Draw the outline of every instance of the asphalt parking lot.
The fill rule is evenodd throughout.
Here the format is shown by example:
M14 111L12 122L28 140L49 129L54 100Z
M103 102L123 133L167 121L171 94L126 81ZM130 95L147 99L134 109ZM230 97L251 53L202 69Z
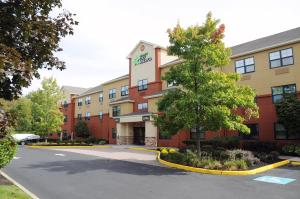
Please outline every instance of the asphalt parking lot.
M135 162L132 158L128 161L125 159L121 160L113 158L69 152L64 150L36 149L20 148L15 158L3 171L36 195L42 199L109 199L180 199L184 198L195 199L203 198L214 199L251 199L255 198L262 199L299 199L300 193L300 167L281 167L261 174L248 176L222 176L202 174L187 172L153 164L153 160L139 160ZM295 181L285 185L255 181L255 178L265 175L295 179ZM95 149L95 151L108 152L110 149ZM123 149L119 149L114 152L126 152L130 150ZM141 154L143 152L131 152Z

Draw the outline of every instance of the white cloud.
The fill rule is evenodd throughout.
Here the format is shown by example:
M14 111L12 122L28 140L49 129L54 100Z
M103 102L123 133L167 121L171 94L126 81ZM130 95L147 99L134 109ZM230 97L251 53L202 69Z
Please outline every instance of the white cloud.
M87 87L95 86L105 81L128 73L128 62L126 57L139 40L145 40L166 46L168 42L166 30L175 26L178 20L184 27L203 22L207 13L211 10L215 17L220 19L226 26L226 36L225 41L228 47L234 45L300 26L299 22L300 14L299 10L300 4L300 0L225 0L184 0L165 0L161 1L157 0L148 1L142 0L130 0L126 1L118 0L87 0L83 1L73 0L63 0L63 7L71 12L76 13L79 24L75 29L75 35L63 39L62 46L65 50L59 54L59 57L67 63L67 69L64 71L42 71L40 76L45 77L52 75L58 80L60 85L69 85ZM34 80L30 88L24 89L24 94L39 87L40 80Z

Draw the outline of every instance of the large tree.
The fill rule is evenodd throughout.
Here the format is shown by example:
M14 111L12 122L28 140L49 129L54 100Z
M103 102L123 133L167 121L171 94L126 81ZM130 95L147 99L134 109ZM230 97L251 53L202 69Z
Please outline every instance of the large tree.
M197 143L197 147L198 155L201 156L200 139L200 133L208 131L217 131L223 129L234 130L245 133L249 133L250 129L242 123L249 118L258 116L258 109L254 101L255 93L250 87L236 85L239 78L238 74L233 73L227 74L221 72L221 67L229 63L231 51L225 47L223 41L225 25L218 26L219 20L213 19L211 13L209 13L204 24L200 25L191 26L185 29L178 24L173 30L168 30L170 45L168 48L168 53L179 57L182 61L182 63L169 69L171 70L162 78L168 82L175 82L179 87L175 90L169 90L158 103L158 111L162 113L155 117L156 123L162 132L168 134L177 134L180 130L185 129L195 128L198 136Z
M72 18L75 15L65 10L59 13L57 8L62 8L62 0L0 0L0 98L12 99L21 94L21 88L29 86L33 77L39 78L39 73L38 69L45 68L50 70L56 68L61 70L65 68L65 63L57 58L54 53L62 50L59 45L60 40L64 37L73 33L73 25L78 23ZM53 12L54 8L57 11Z
M47 135L51 133L56 133L61 131L61 126L63 123L63 115L59 108L61 107L59 103L63 98L63 94L55 79L51 78L42 80L42 88L34 92L30 93L29 98L31 99L32 105L33 127L35 133L46 137L47 139Z
M60 40L64 37L73 33L73 25L79 24L73 18L73 14L65 10L59 13L59 10L62 6L61 0L0 0L0 98L7 100L11 100L20 96L22 88L30 85L33 77L39 78L39 69L44 68L51 70L52 68L65 69L65 63L57 58L54 53L62 50L59 45ZM9 129L14 123L13 119L6 119L11 118L10 114L4 113L3 106L0 102L0 148L7 154L0 153L0 159L10 160L13 157L16 145L10 136ZM4 166L9 161L5 161L0 167Z
M282 124L285 127L289 134L293 134L298 133L300 134L300 100L293 94L288 94L283 97L282 101L276 104L276 110L278 118L278 122Z

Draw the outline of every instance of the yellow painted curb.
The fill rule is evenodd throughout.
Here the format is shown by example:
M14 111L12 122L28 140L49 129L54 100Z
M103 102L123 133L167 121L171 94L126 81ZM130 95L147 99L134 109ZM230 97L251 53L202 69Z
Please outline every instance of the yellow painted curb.
M156 150L151 150L143 148L128 148L131 150L137 150L151 152L156 152L157 154L157 159L161 164L174 168L183 170L188 171L206 174L223 175L251 175L260 173L279 167L290 163L290 160L285 160L272 164L261 167L255 169L242 171L233 171L217 170L213 170L201 168L197 168L189 166L182 165L174 163L169 162L161 159L160 156L160 152ZM296 165L300 165L300 162L296 163L295 161Z
M177 164L165 161L160 158L160 154L159 152L157 158L159 162L165 165L170 167L184 170L194 172L207 174L222 175L251 175L264 172L290 163L290 161L288 160L281 161L273 164L268 165L254 169L250 170L240 171L231 171L217 170L213 170L201 168L196 168L194 167Z
M33 149L42 148L113 148L110 146L30 146L26 145L27 148L35 148Z
M159 151L155 150L147 149L140 147L141 148L137 147L136 147L134 148L127 148L130 150L145 151L148 152L153 152L157 153Z
M291 164L295 166L300 166L300 162L296 162L292 161Z

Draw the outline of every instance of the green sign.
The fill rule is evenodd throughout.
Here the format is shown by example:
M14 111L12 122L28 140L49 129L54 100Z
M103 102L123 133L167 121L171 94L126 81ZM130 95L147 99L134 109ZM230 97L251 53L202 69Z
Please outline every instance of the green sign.
M136 65L137 65L152 61L152 57L149 56L148 52L143 54L142 54L138 56L135 58L134 57L133 64Z

